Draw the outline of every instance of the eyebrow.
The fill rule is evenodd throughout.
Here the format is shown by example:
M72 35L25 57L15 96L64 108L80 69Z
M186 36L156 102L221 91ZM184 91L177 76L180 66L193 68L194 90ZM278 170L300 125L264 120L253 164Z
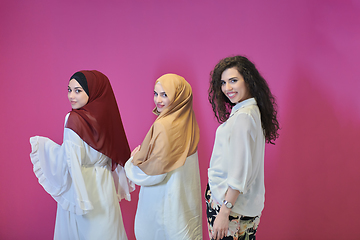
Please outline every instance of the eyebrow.
M166 95L166 92L162 91L163 92L159 92L159 93L154 90L154 92L160 94L165 93Z
M76 87L73 89L82 89L82 87ZM71 89L71 87L69 86L67 87Z
M233 79L238 80L238 78L236 77L232 77L227 80L235 80ZM220 79L220 81L226 81L224 79Z

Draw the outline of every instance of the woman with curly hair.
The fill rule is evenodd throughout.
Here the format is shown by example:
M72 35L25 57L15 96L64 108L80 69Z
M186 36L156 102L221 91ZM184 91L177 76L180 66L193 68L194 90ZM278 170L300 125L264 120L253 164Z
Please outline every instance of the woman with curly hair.
M208 184L206 192L207 215L210 239L254 239L264 205L265 188L264 183L264 158L265 142L273 144L278 136L279 124L277 118L276 103L265 79L261 76L253 63L243 56L236 56L223 59L217 64L212 72L209 90L209 99L218 122L222 124L217 128L215 141L208 171Z

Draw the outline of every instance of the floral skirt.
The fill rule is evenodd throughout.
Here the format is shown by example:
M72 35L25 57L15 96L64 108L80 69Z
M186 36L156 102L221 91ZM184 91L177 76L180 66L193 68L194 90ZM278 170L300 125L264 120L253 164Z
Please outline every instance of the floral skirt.
M228 233L226 237L222 238L222 240L256 240L256 233L258 226L260 222L260 216L252 217L243 216L235 213L231 212L229 216L229 226ZM213 231L213 224L218 213L219 213L221 205L216 200L211 197L211 192L208 184L206 189L205 196L207 208L207 217L208 227L210 239L213 239L211 238Z

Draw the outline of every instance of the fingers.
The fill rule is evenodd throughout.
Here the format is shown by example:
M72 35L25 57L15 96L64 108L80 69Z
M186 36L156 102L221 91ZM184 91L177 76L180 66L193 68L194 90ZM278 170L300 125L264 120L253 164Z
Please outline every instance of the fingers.
M140 149L140 145L139 145L134 149L133 150L131 153L131 157L133 157Z
M226 235L226 231L222 231L221 230L217 231L214 231L212 235L212 239L217 240L219 240L225 237L226 237L227 233Z

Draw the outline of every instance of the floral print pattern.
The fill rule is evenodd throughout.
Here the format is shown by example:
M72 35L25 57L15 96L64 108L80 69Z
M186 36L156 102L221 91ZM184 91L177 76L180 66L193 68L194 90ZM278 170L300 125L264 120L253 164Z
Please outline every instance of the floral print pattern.
M243 216L235 213L231 212L229 216L229 228L228 233L226 237L222 238L222 240L256 240L256 233L258 226L260 222L260 216L252 217ZM218 213L219 213L221 205L216 200L211 197L211 192L208 184L205 194L205 198L207 207L207 217L208 227L210 239L213 232L213 224Z

